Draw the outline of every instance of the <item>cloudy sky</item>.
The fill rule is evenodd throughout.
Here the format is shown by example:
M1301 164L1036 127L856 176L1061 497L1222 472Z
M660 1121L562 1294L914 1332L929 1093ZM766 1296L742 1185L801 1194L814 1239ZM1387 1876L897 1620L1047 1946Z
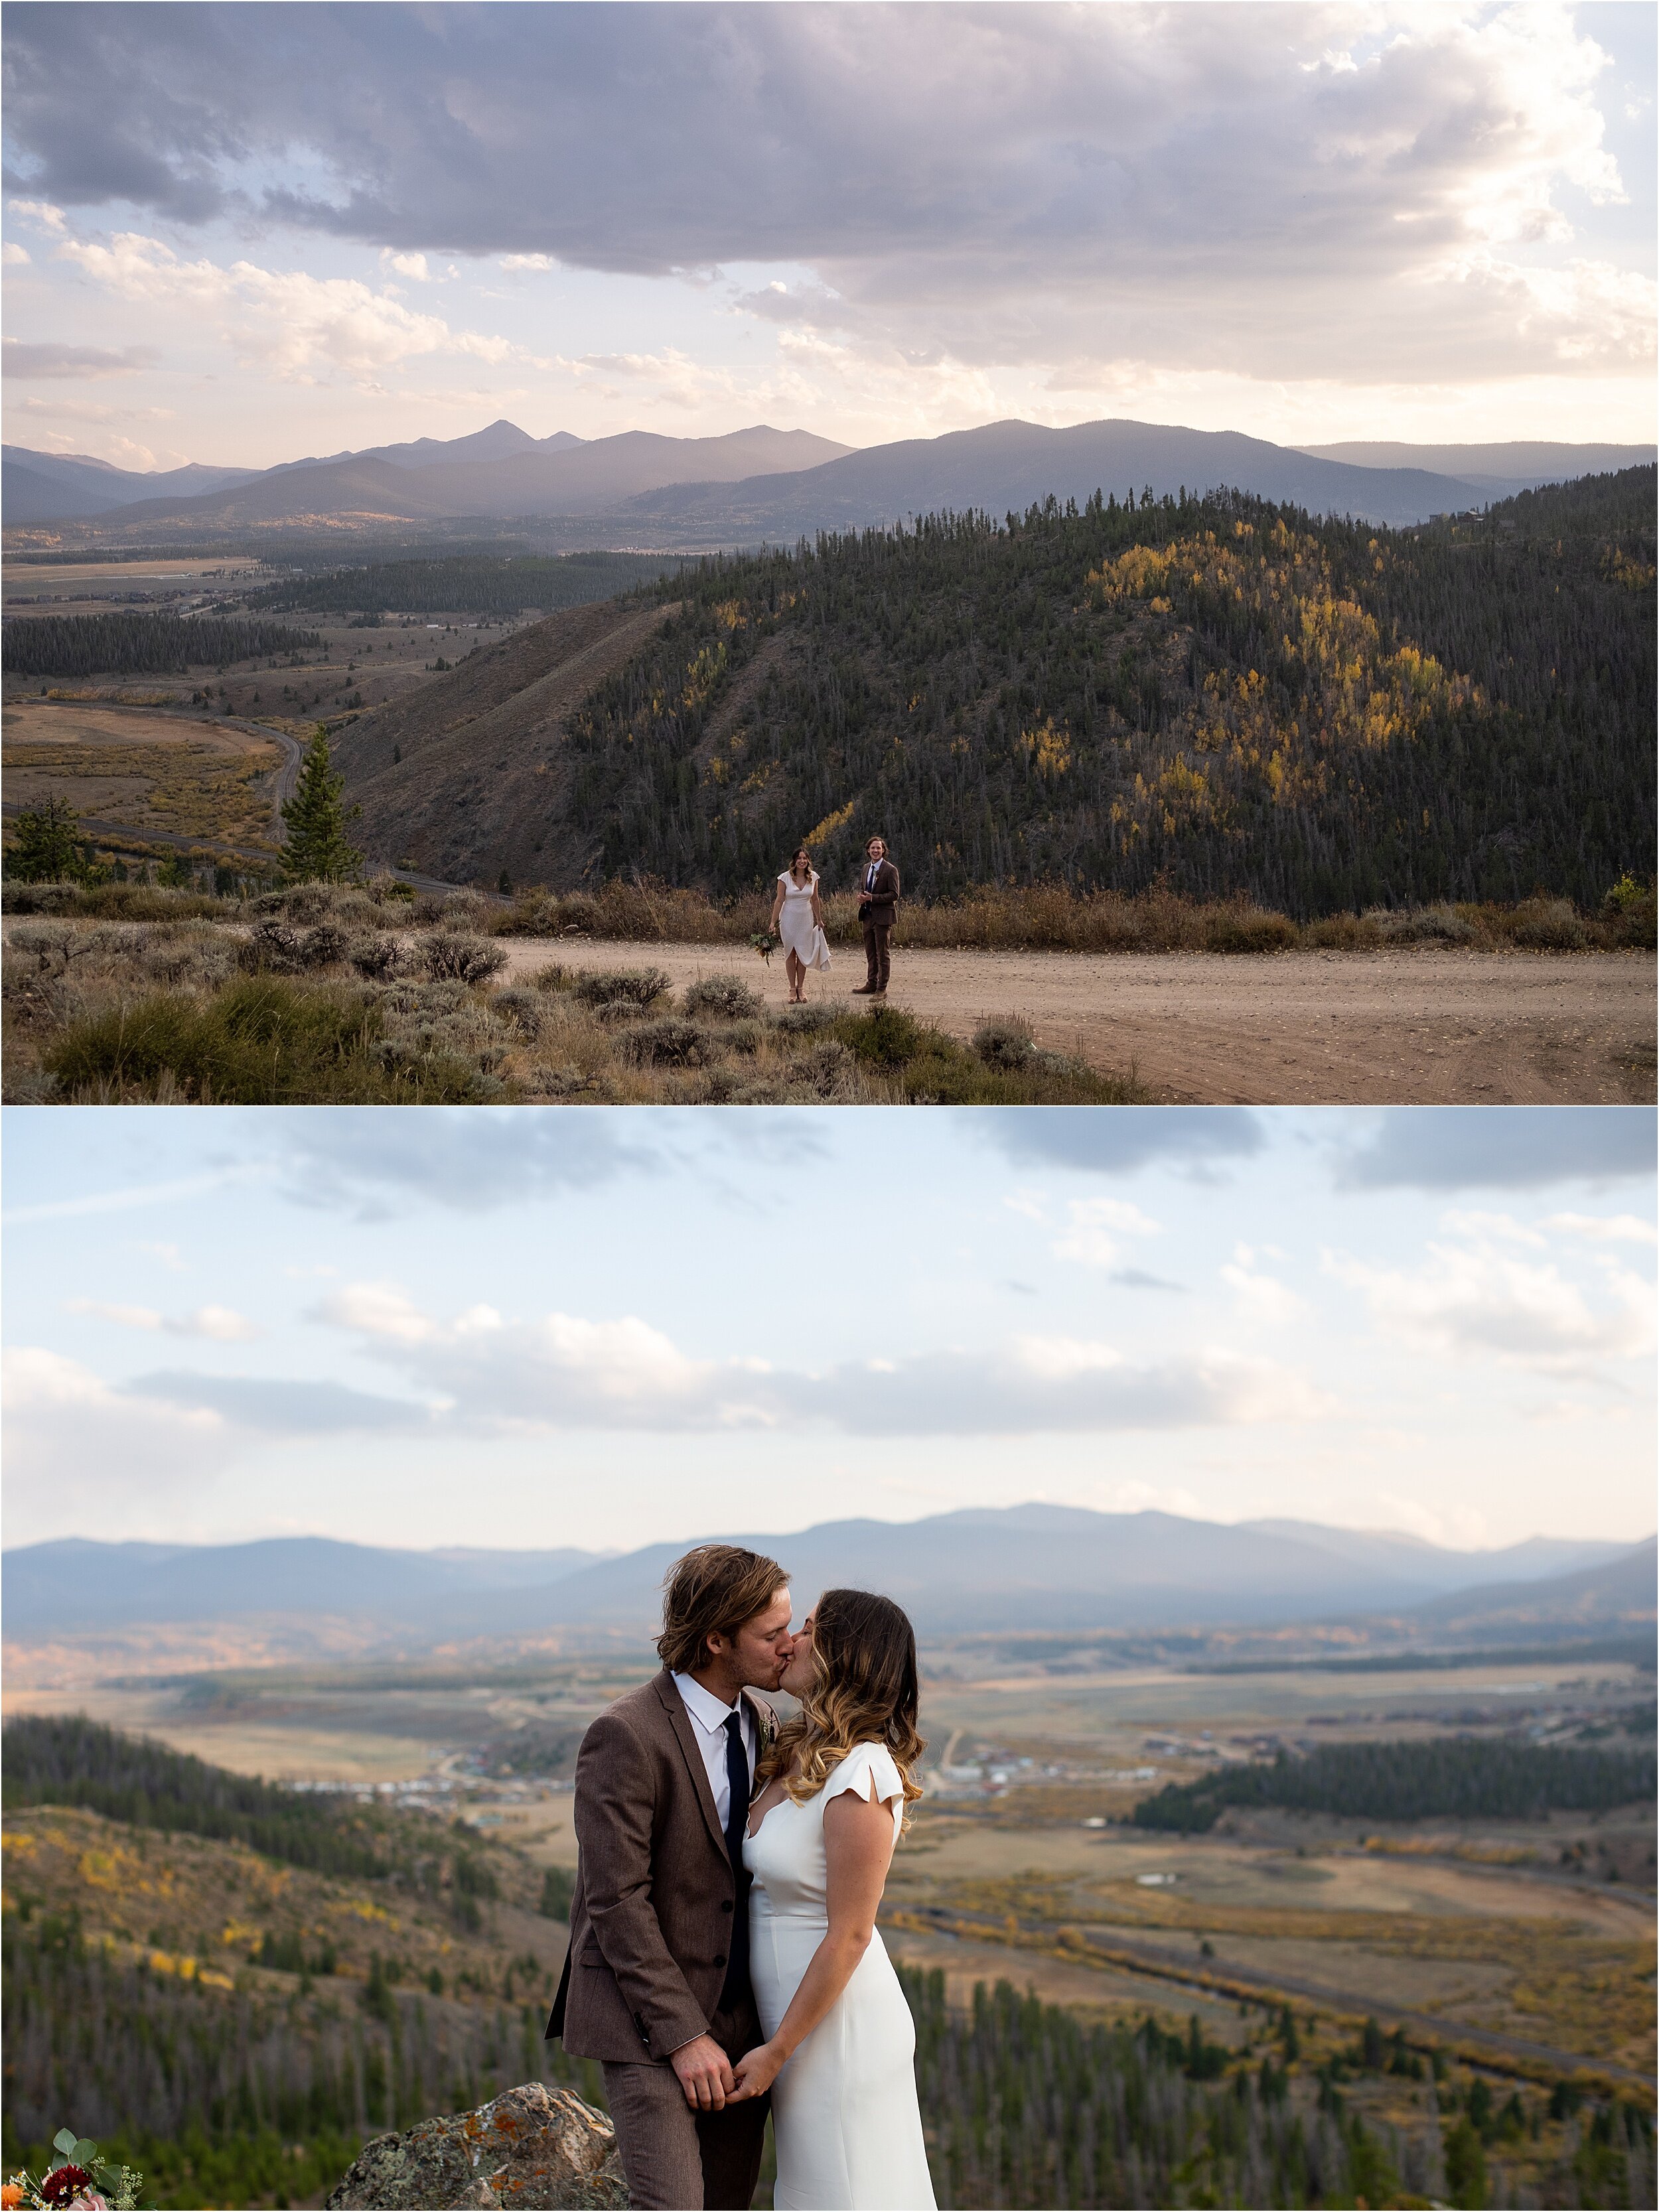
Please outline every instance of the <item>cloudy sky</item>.
M1168 1110L723 1114L713 1110L12 1109L8 1117L6 1542L65 1535L211 1540L307 1532L381 1543L625 1547L734 1526L783 1531L854 1514L894 1519L1030 1499L1238 1519L1272 1514L1406 1529L1467 1548L1544 1534L1637 1540L1652 1528L1653 1115L1646 1109Z
M531 432L719 434L761 420L866 445L1015 415L1056 424L1117 414L1309 443L1345 438L1651 440L1655 426L1655 9L1646 4L969 5L28 4L6 9L6 359L12 441L145 467L192 459L248 466L416 435L455 436L504 414Z

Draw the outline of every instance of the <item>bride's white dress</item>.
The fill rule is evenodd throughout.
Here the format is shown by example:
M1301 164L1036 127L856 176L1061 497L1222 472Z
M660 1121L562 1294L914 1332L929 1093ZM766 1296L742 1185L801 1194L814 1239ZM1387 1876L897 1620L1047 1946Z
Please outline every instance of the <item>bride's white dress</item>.
M787 871L778 878L783 888L783 900L779 920L779 933L785 952L793 951L806 968L828 969L831 960L823 931L814 924L812 917L812 898L819 880L814 873L805 886L798 886Z
M773 2203L780 2212L932 2212L934 2203L914 2078L915 2031L909 2008L878 1931L836 2004L798 2048L777 2077L772 2094L778 2172ZM896 1762L884 1746L870 1743L856 1746L833 1771L823 1790L800 1807L787 1797L767 1812L757 1833L744 1839L744 1861L750 1874L750 1969L763 2030L769 2039L775 2033L817 1948L828 1932L823 1814L830 1799L847 1790L869 1800L872 1777L878 1801L891 1804L896 1835L903 1808L902 1784Z

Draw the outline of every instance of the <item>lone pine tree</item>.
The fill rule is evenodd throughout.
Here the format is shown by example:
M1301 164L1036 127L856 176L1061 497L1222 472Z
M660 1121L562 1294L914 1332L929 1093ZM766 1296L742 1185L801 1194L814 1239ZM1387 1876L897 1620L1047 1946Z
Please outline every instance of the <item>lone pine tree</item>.
M33 881L58 881L79 878L86 872L87 857L76 811L67 800L53 796L39 807L22 809L16 818L13 842L6 854L6 872L17 879Z
M348 810L343 803L343 776L333 771L325 727L319 724L307 748L294 795L281 809L287 834L279 858L289 881L338 880L356 877L362 867L362 854L348 842L345 828L362 811L356 805Z

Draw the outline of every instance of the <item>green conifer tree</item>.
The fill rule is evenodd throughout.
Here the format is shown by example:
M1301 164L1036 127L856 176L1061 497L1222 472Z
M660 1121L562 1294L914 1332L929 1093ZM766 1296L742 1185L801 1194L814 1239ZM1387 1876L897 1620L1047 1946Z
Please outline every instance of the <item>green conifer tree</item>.
M362 812L359 807L346 808L343 801L344 777L333 771L325 727L319 723L307 749L293 797L281 809L287 835L280 856L284 875L291 881L354 879L361 872L363 854L347 841L346 826Z
M15 878L27 881L58 881L81 878L86 872L86 860L76 811L66 800L53 796L39 807L21 809L15 821L14 841L6 854L6 873Z

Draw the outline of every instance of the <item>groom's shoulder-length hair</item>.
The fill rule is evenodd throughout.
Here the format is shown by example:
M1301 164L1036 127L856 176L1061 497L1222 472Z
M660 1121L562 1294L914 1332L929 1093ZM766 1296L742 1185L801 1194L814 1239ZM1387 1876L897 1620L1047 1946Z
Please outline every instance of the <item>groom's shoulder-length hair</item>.
M692 1549L674 1565L665 1582L662 1629L655 1647L665 1667L672 1672L690 1672L708 1660L708 1637L717 1632L728 1638L766 1608L789 1581L787 1574L775 1560L741 1547L708 1543Z

